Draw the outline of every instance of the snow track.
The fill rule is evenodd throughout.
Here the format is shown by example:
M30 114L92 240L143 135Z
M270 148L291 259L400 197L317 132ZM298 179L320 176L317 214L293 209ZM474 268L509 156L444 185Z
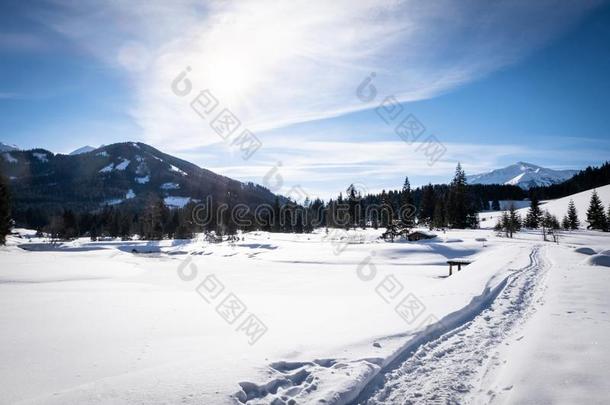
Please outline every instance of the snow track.
M529 255L529 264L523 268L512 270L501 282L490 285L466 306L446 316L440 321L431 325L416 335L390 358L368 358L356 360L334 359L316 360L312 362L280 362L269 365L269 379L266 383L240 382L241 390L233 396L239 404L260 405L332 404L336 405L353 404L470 403L467 395L474 394L480 395L486 380L491 377L496 366L500 365L497 350L509 334L535 310L531 304L545 268L539 246L534 246ZM484 388L481 394L493 400L494 392Z
M493 391L484 389L481 385L482 380L500 364L497 353L499 346L535 309L531 304L533 300L546 266L539 247L534 247L530 255L530 264L510 275L504 287L490 305L471 320L420 346L414 351L399 357L374 378L362 391L353 404L401 404L432 403L447 404L470 403L469 395L484 392L491 401L495 395ZM512 387L503 387L506 391Z

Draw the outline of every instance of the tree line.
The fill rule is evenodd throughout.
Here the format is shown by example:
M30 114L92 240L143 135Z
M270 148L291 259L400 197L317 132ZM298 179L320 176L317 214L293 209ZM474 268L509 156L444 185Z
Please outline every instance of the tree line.
M105 206L94 211L79 211L71 209L52 210L31 206L19 213L16 225L36 230L59 240L85 236L95 239L105 237L129 239L135 237L150 240L191 238L195 233L204 232L213 240L231 239L240 231L260 231L291 233L308 233L319 227L348 229L372 227L385 229L383 237L389 240L406 236L415 225L431 229L448 228L478 228L478 211L487 206L489 196L508 196L520 193L511 186L468 185L463 168L458 164L450 185L426 185L412 190L407 176L401 189L363 195L353 184L337 197L326 202L320 199L306 200L301 204L276 197L273 204L260 204L254 209L229 196L219 201L210 198L202 203L191 202L181 208L169 208L158 195L150 194L140 206L126 204ZM577 229L580 224L574 203L570 202L567 213L561 221L548 213L541 211L537 195L533 193L530 208L525 218L520 218L513 206L505 213L495 227L510 237L522 228L535 229L542 228L545 234L561 229ZM608 230L610 211L606 214L598 195L594 191L586 218L590 229ZM0 242L8 234L11 224L11 212L8 182L4 177L0 182Z
M525 218L521 218L514 205L511 205L507 211L505 211L495 225L495 230L499 232L503 232L506 236L512 238L514 234L523 228L530 229L541 229L544 241L550 236L557 242L557 231L562 230L576 230L580 228L581 222L574 202L571 198L568 204L567 211L560 222L558 218L547 211L541 211L539 200L534 197L527 212ZM607 232L610 231L610 203L607 212L607 214L596 190L593 190L586 215L587 229L596 230Z

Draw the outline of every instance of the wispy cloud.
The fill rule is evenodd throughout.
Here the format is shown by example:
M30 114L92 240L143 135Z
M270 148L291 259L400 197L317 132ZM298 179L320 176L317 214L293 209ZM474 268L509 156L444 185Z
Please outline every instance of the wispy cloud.
M22 98L21 97L21 95L17 93L9 92L4 92L0 91L0 100L5 99L9 99L9 100Z
M132 78L137 99L130 112L148 141L171 149L209 144L218 141L207 124L191 111L187 102L171 93L170 82L186 65L192 68L191 79L197 89L208 88L252 130L263 131L294 123L330 117L370 107L355 98L355 89L363 78L372 71L377 72L376 85L380 94L394 94L401 102L430 98L481 77L516 61L563 32L599 2L595 1L568 2L549 0L533 2L442 1L432 2L382 0L296 1L246 1L213 1L202 3L194 1L138 3L136 8L130 2L112 1L98 5L69 3L61 14L43 16L55 29L72 38L107 62L127 70Z

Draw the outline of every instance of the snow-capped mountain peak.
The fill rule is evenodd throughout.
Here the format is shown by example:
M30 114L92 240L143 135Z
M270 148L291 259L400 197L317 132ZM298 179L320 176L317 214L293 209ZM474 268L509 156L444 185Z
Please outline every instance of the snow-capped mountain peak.
M7 152L19 150L19 148L15 145L3 144L5 143L0 142L0 152Z
M560 183L574 176L579 171L575 170L556 170L542 167L529 163L520 161L504 168L493 170L489 172L468 176L468 182L472 184L499 184L516 185L524 189L528 189L537 186L545 186Z
M77 155L87 153L92 151L96 149L97 148L87 145L73 151L68 154L71 155Z

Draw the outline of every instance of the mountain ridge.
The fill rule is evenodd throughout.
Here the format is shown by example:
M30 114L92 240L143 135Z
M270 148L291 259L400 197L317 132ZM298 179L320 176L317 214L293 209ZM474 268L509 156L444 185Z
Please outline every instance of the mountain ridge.
M258 184L241 182L200 167L192 163L165 153L149 145L138 142L124 142L103 146L88 152L70 155L54 153L45 149L13 150L0 154L0 171L9 178L16 209L41 208L60 211L65 208L80 211L96 210L106 205L128 204L135 207L140 206L152 195L162 198L168 206L181 207L190 202L204 201L210 195L215 201L233 204L243 203L252 207L263 203L272 204L277 196Z
M579 172L576 170L557 170L546 168L530 163L519 161L514 164L487 172L467 176L467 179L470 184L496 184L515 185L527 190L532 187L548 186L554 184L558 184L569 179Z

